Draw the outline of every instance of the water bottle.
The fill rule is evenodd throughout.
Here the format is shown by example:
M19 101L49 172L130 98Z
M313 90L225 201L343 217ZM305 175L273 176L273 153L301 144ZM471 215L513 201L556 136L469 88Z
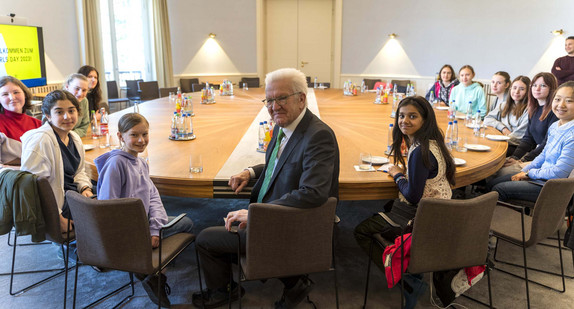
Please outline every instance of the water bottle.
M465 120L465 125L468 126L472 124L472 120L473 116L472 111L472 101L469 101L468 103L466 115Z
M380 87L376 89L376 97L374 103L375 104L381 104L381 91Z
M177 140L178 132L178 116L177 112L174 112L173 115L170 130L171 128L170 134L170 138L175 140L176 138Z
M455 100L452 100L448 107L449 107L448 112L448 116L447 116L449 120L454 120L455 118L455 111L456 113L455 104Z
M478 136L477 137L480 135L481 121L481 117L480 110L477 110L477 112L475 115L473 127L474 136Z
M191 117L194 116L194 112L193 105L192 97L191 96L187 96L186 99L186 105L185 110L187 114Z
M396 110L398 106L398 100L395 99L395 97L393 97L393 101L391 113L391 118L395 118L396 114Z
M263 122L261 122L259 123L258 136L258 148L259 150L263 150L264 149L265 131L264 127Z
M364 80L363 79L361 86L361 93L363 93L367 91L368 90L366 84Z
M271 137L270 129L268 125L267 121L264 121L263 126L264 124L264 150L266 151L267 149L272 136Z
M101 108L100 111L101 115L100 128L100 133L102 136L109 133L108 126L109 122L109 118L106 112L105 108Z
M453 121L452 136L452 142L451 142L453 150L454 149L456 149L458 145L458 121L456 120Z
M98 139L100 136L100 129L97 118L96 117L95 112L93 109L91 112L92 124L91 122L92 134L92 138L94 139Z
M104 140L100 142L100 148L106 148L110 146L109 138L110 140L109 131L109 118L106 112L105 108L101 108L100 111L101 115L100 128L100 135L105 138L104 139Z
M392 139L393 123L389 124L388 135L387 152L385 152L389 155L391 154L392 144Z
M193 133L193 126L191 114L187 113L186 121L187 135L187 139L189 139L193 138L194 134Z
M316 76L314 79L314 88L318 88L318 80Z
M139 108L139 103L136 101L134 101L134 106L133 104L134 112L135 113L140 113Z
M452 150L452 146L453 146L452 142L453 136L453 122L449 120L448 125L445 135L445 142L447 149Z
M435 106L435 102L436 102L434 94L434 91L432 90L430 91L429 102L434 109Z
M396 95L397 91L397 86L398 85L394 84L393 89L393 94Z
M187 129L187 114L183 113L182 113L178 120L178 130L177 139L181 140L185 140L186 139L188 130Z

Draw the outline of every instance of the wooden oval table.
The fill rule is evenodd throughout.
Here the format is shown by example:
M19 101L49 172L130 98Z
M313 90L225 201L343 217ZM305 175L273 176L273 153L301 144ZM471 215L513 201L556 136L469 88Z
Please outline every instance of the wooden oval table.
M195 140L189 141L172 141L168 139L174 107L166 97L140 104L140 112L150 121L150 141L147 153L150 165L150 175L162 195L209 198L228 196L233 196L225 184L228 176L221 177L220 171L225 166L229 170L231 165L232 174L239 172L247 166L242 163L242 157L253 156L260 162L264 161L264 154L255 155L256 141L253 145L253 152L243 156L232 156L236 147L253 124L257 114L261 115L264 88L252 88L247 91L237 89L234 96L216 96L216 104L208 105L199 104L199 93L192 93L195 116L193 120ZM363 200L393 198L397 196L397 188L391 177L383 172L357 172L353 166L358 164L360 152L368 152L375 156L385 156L389 123L394 123L394 119L390 118L391 104L381 105L373 104L375 93L367 93L356 96L344 96L341 89L327 89L314 91L320 116L334 131L338 140L340 152L340 200ZM454 157L464 159L467 163L456 168L456 187L469 185L496 172L503 164L507 147L506 142L497 142L473 136L471 129L465 127L462 122L459 126L459 136L467 137L467 143L489 145L492 150L485 152L452 152ZM87 169L92 179L97 179L97 173L92 160L110 149L99 149L97 140L86 137L83 143L95 145L95 150L86 151ZM196 174L189 174L189 157L190 153L200 153L203 157L204 172ZM111 115L110 130L114 136L117 131L117 121L121 115L132 111L132 107ZM435 110L439 126L445 131L447 124L446 111ZM486 134L496 134L494 129L488 128ZM214 195L214 190L228 193ZM230 155L235 159L231 162ZM249 196L247 191L243 196Z

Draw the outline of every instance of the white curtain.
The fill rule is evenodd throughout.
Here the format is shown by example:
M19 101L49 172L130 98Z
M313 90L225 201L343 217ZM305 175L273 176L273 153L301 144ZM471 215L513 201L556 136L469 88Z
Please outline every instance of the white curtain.
M151 22L152 28L153 38L152 42L154 50L155 60L155 71L157 76L157 80L160 87L170 87L174 85L173 74L173 68L170 33L169 21L167 4L167 0L151 0L152 6Z
M102 100L107 102L107 89L105 75L105 70L102 44L100 20L100 14L99 1L95 0L77 0L77 16L79 29L81 57L82 63L84 65L90 65L96 68L99 73L99 77L100 87L102 91Z

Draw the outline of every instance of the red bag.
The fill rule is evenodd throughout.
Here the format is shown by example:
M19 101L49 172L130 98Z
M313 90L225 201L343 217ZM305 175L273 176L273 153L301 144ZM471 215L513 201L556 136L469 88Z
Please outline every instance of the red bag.
M387 280L388 288L392 288L398 283L401 278L401 273L407 270L410 259L411 237L411 233L402 235L403 242L401 242L401 236L396 237L394 244L386 247L382 256L385 269L385 273ZM400 268L401 260L401 251L403 251L404 256L403 259L403 267L402 272ZM400 249L404 244L404 250Z

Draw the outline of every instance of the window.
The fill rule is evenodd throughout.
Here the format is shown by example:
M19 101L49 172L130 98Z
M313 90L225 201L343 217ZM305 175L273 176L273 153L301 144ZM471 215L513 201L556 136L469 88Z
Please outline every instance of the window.
M125 87L125 80L132 80L137 79L152 80L151 63L151 57L148 10L148 5L146 0L100 0L101 23L102 27L102 35L106 80L117 80L120 87Z

